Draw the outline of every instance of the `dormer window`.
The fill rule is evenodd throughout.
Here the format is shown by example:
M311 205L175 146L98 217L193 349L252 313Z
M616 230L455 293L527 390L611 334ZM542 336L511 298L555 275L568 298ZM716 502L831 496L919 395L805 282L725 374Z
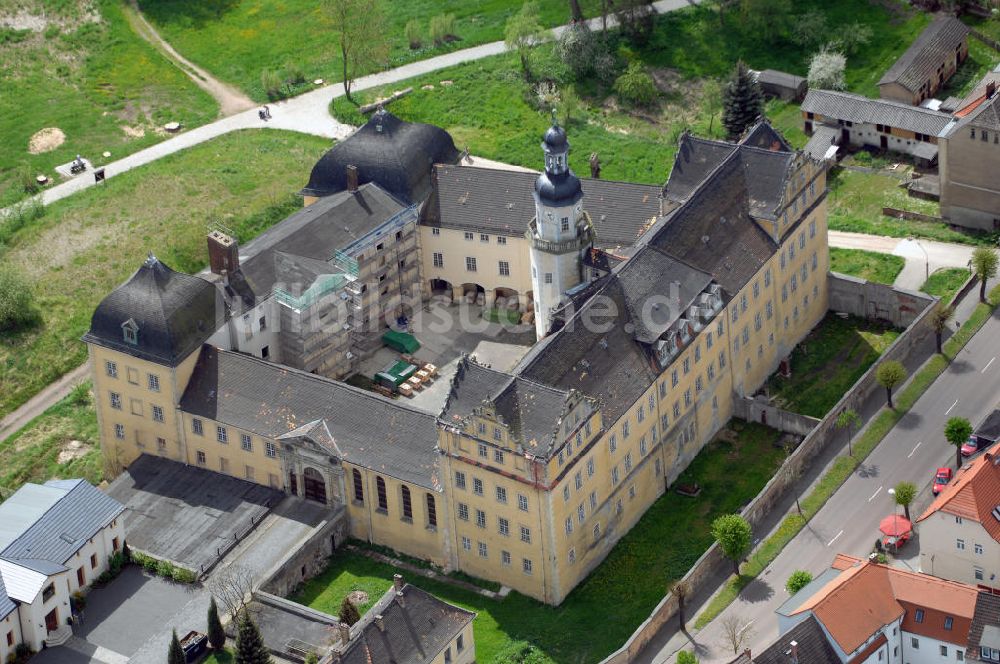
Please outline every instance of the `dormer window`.
M138 345L138 324L131 318L121 325L123 331L124 341L132 345Z

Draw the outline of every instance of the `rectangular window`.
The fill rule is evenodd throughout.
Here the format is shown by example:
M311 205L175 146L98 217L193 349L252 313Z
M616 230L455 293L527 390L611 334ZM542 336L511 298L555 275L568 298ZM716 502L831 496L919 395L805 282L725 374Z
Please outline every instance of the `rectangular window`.
M480 234L480 241L484 243L488 243L489 241L489 235L487 234Z
M630 451L625 455L624 464L626 473L630 472L632 468L632 455Z
M681 414L681 407L679 399L678 401L675 401L672 408L673 416L675 420L679 418Z
M468 241L470 241L474 239L474 234L471 232L466 231L464 234L464 239Z
M952 630L953 626L953 617L949 616L945 617L944 625L944 629L949 631Z
M509 520L503 517L498 517L498 533L504 536L509 536Z
M623 440L627 440L630 434L630 425L627 421L622 424L622 434Z
M518 494L518 508L522 511L528 511L528 497L522 494Z
M494 450L494 461L497 463L502 465L504 462L504 452L501 450Z
M707 349L711 349L713 346L713 335L711 331L706 332L706 345Z
M167 444L167 440L161 437L157 437L157 447L158 451L162 453L166 452Z
M465 536L462 536L462 548L467 551L471 551L471 539Z
M251 436L248 434L241 434L241 448L245 451L251 452L253 448Z
M269 441L265 441L265 452L267 457L272 458L276 457L276 449L274 443Z
M531 559L524 558L522 564L522 568L524 573L528 575L532 575L532 569L533 567Z
M457 508L458 518L465 521L469 521L469 509L467 504L463 503L458 503Z
M523 526L521 526L520 531L520 537L521 541L527 543L531 544L531 537L530 528Z
M507 493L505 487L497 486L496 489L496 498L499 503L503 504L507 504Z
M444 652L444 663L447 664L451 664L452 660L450 646L447 646Z
M162 408L153 404L151 407L152 415L153 420L157 422L164 422L164 414Z
M552 284L553 282L553 278L552 273L545 273L544 276L544 283L547 284Z
M561 231L565 232L569 230L569 217L562 217L560 221L560 225Z
M578 471L575 475L574 479L575 487L578 490L582 488L583 482L581 473Z
M619 471L618 466L614 466L612 469L612 480L613 484L617 484L619 481Z
M609 438L609 450L611 454L615 453L617 448L617 441L616 436L613 432Z
M486 543L479 541L478 544L478 553L480 557L487 558L488 556L488 551Z
M501 551L501 559L502 565L507 566L511 565L511 555L509 551Z
M974 550L975 554L980 555L984 554L983 553L983 547L980 543L975 543L974 546Z
M566 517L564 526L566 534L571 534L574 527L572 517Z
M263 316L259 318L259 329L262 331L266 330L267 325L266 322L266 318L267 317Z
M507 243L507 238L503 236L497 236L496 240L498 245L506 245Z
M113 409L122 410L122 402L121 395L116 392L110 392L110 404Z
M482 496L484 492L483 487L483 483L481 479L477 478L473 478L473 490L476 495Z
M433 267L438 268L443 268L443 254L439 252L433 252Z
M125 436L125 430L124 425L120 424L114 424L115 431L115 435L116 439L124 440Z
M217 441L223 444L228 443L228 433L226 428L222 426L217 425Z
M431 229L431 231L433 236L439 236L440 234L440 228L435 227Z
M130 399L130 404L131 414L139 416L143 415L142 401L138 399Z
M963 539L957 539L956 542L956 548L959 550L964 550L965 548L965 543Z
M924 609L916 609L915 614L915 623L922 623L924 620Z
M943 645L939 645L940 653L941 657L947 657L948 653L948 649L947 646Z
M568 560L570 564L574 564L576 561L576 555L575 548L571 548L568 553Z
M117 365L115 362L109 360L105 362L106 375L112 378L117 378L118 374Z
M919 640L915 637L911 637L911 648L915 650L919 650Z
M196 454L197 464L204 466L206 463L206 454L202 451L198 451Z
M499 261L499 272L500 276L510 276L510 266L508 261Z
M588 477L593 477L595 473L595 463L593 458L587 460L586 466Z
M592 491L589 496L589 500L590 506L592 511L597 509L597 502L598 504L597 498L596 491Z
M473 272L477 272L477 265L475 257L466 257L466 267L467 271Z
M160 388L159 377L155 374L148 374L148 388L152 391L159 392Z

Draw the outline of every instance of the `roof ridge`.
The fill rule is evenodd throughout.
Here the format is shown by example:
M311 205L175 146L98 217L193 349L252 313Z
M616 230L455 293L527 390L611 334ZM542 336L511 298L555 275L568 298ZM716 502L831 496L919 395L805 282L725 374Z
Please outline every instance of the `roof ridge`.
M898 108L921 113L936 117L949 117L947 114L927 108L919 106L915 106L889 99L873 98L847 91L830 90L817 88L818 89L811 89L807 94L823 94L836 96L878 104L889 105Z

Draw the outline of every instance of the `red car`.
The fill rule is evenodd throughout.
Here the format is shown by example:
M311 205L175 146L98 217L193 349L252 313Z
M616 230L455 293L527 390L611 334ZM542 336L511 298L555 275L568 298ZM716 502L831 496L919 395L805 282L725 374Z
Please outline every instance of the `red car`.
M974 454L982 448L985 448L989 444L985 441L980 445L980 440L976 435L971 435L965 444L962 445L960 449L962 456L968 457Z
M952 469L947 467L942 467L937 469L934 481L932 487L932 491L933 495L937 496L951 480L953 473Z

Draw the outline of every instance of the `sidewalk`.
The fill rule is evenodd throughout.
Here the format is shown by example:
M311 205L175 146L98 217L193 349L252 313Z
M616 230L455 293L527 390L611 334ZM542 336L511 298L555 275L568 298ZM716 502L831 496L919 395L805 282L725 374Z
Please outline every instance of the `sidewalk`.
M896 278L893 285L915 291L920 289L930 274L941 268L950 267L966 268L970 262L975 246L918 239L905 239L838 231L828 231L829 246L837 248L856 249L894 255L904 258L906 262L904 268Z

